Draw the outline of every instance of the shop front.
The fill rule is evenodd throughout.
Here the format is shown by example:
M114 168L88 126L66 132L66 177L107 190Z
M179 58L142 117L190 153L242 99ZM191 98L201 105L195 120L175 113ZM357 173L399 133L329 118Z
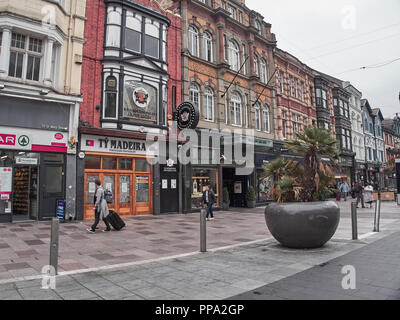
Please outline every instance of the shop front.
M131 139L81 134L81 145L79 157L84 160L83 219L94 219L94 214L93 207L96 188L95 183L96 179L100 180L104 188L113 192L113 202L109 204L109 209L117 212L122 216L129 216L153 214L153 157L148 157L148 146L145 141L136 139Z
M338 161L340 166L341 167L337 170L335 178L338 186L342 182L346 181L350 187L351 187L354 182L354 175L355 177L354 170L354 164L353 166L354 157L347 156L343 155L340 155Z
M66 169L67 133L31 129L0 127L0 203L0 222L11 222L29 220L43 220L50 219L56 215L56 200L65 200L65 177Z
M364 185L366 182L366 164L364 163L356 162L355 176L356 182L359 181L361 181Z
M255 153L255 175L257 199L256 198L257 204L261 204L273 201L269 193L270 190L273 185L273 179L265 176L264 167L277 158L277 156L271 154Z

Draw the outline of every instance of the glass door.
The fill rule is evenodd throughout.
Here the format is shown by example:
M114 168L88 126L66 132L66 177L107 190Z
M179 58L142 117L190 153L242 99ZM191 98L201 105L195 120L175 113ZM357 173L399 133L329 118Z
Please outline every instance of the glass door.
M118 176L119 185L118 186L118 191L119 209L118 213L123 216L132 215L134 214L133 209L132 202L133 204L133 198L131 185L132 179L132 175L128 174L122 174Z
M94 219L94 198L96 190L95 180L100 179L100 175L96 173L92 174L85 174L85 188L84 193L85 197L84 212L84 219Z
M103 175L102 184L105 190L109 190L112 192L113 196L113 198L112 203L108 203L108 206L109 210L117 211L118 213L118 208L116 204L118 198L116 197L118 196L115 192L115 178L116 178L114 174L105 174Z

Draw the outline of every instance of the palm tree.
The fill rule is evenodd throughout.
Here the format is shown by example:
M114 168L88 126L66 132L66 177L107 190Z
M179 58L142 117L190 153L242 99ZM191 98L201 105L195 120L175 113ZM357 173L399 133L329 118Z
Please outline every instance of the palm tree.
M321 156L329 157L333 163L337 162L333 158L339 153L336 147L337 141L331 135L329 131L315 127L310 128L305 126L303 133L297 132L296 135L296 140L288 141L285 145L286 148L292 151L296 154L304 156L304 173L302 179L302 188L300 193L300 197L303 201L308 202L313 201L314 197L313 194L318 189L320 178L319 176L322 171L327 171L321 161Z

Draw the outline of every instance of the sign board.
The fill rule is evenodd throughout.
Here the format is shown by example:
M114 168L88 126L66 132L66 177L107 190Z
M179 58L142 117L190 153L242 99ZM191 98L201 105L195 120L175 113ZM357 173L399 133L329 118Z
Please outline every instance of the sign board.
M395 158L395 163L400 163L400 158L396 159Z
M1 200L9 200L9 196L12 192L12 178L13 174L12 169L11 167L1 167L0 170L0 192Z
M137 154L138 155L151 155L155 152L148 149L150 145L143 140L119 138L102 136L88 135L82 135L81 140L81 150L84 151L100 152L107 153Z
M60 222L64 222L65 220L65 211L66 201L62 200L57 200L56 205L56 215Z
M168 189L168 180L167 179L163 179L162 182L162 189Z
M171 179L171 189L176 189L176 179Z
M194 129L197 127L200 117L199 111L198 107L194 105L190 102L182 102L178 107L174 113L173 118L177 123L177 126L179 130L190 129Z
M152 122L156 122L157 120L158 92L157 89L150 85L145 83L132 80L127 80L124 84L123 116L126 118Z
M56 131L51 131L36 129L21 128L9 127L0 126L0 149L20 150L37 151L44 151L43 148L44 148L51 152L53 148L65 148L65 152L67 151L68 141L68 134L66 133L61 134L60 132ZM41 150L36 149L41 147Z
M235 182L234 185L234 193L237 194L241 194L242 192L242 184L239 180L239 182Z
M15 160L16 164L34 165L37 165L38 163L38 159L36 158L27 158L17 157Z

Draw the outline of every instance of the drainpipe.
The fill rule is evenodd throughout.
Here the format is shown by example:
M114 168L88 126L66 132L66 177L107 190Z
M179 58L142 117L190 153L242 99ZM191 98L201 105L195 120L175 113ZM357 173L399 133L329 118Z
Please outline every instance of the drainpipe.
M70 94L70 85L69 87L71 70L70 69L73 57L70 58L70 54L72 43L71 35L73 20L73 8L75 7L76 10L76 1L78 0L70 0L69 20L68 27L68 33L67 31L68 40L66 56L67 61L66 62L65 69L64 86L64 90L66 94Z

